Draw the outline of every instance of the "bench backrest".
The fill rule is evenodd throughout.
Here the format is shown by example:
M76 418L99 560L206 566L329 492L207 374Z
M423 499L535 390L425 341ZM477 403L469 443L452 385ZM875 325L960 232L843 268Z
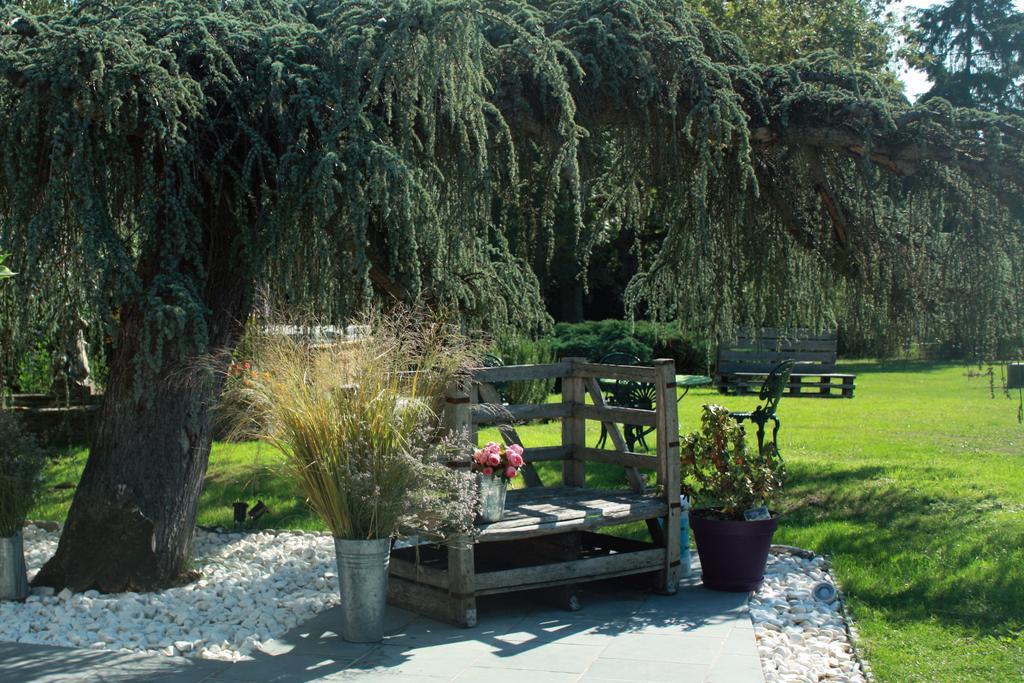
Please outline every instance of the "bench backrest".
M792 373L830 373L836 371L837 348L836 331L817 332L805 329L783 330L772 328L762 328L754 333L738 332L734 338L720 341L717 356L717 372L719 376L742 372L768 373L779 363L788 358L796 361Z
M678 502L679 478L679 431L676 398L674 361L662 359L654 361L653 366L632 366L591 363L582 358L567 358L551 364L475 368L467 380L450 387L446 397L445 420L449 429L467 432L471 443L477 443L477 428L495 425L506 443L522 443L515 428L517 424L534 420L559 420L561 424L561 444L542 446L525 445L524 458L528 464L543 461L561 461L563 485L584 486L586 462L600 462L623 466L631 489L642 491L648 489L644 471L655 471L659 483L664 484L667 498L673 491ZM556 378L561 380L562 402L504 406L494 385L506 382ZM649 383L655 387L655 406L651 410L607 405L598 380ZM656 448L653 454L630 452L618 424L656 427ZM588 420L605 423L615 450L592 449L586 445L586 424ZM540 485L539 478L531 465L522 471L527 485Z

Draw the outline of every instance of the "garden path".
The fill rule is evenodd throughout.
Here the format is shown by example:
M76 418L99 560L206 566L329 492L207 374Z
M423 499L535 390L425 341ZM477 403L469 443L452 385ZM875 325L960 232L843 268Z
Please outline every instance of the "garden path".
M322 613L268 646L252 660L234 664L179 657L158 657L0 642L0 680L22 683L159 681L168 683L354 681L381 681L397 683L483 682L576 683L603 681L762 683L763 679L745 594L717 593L700 587L696 571L675 596L661 596L618 582L585 586L582 611L571 613L554 608L539 595L515 594L480 602L480 625L470 630L453 627L397 609L389 609L388 635L383 644L357 645L343 642L331 629L340 619L337 607Z

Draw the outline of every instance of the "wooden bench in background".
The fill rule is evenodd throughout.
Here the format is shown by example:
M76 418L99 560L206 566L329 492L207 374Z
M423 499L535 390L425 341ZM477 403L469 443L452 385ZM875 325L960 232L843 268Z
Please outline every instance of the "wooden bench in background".
M390 564L389 601L425 615L469 627L477 623L476 599L481 596L532 589L554 589L567 608L579 609L575 583L650 572L660 593L675 593L680 579L680 483L679 436L674 363L670 360L655 361L653 367L601 365L573 357L553 364L478 368L468 383L450 389L446 398L445 418L449 429L466 432L475 445L479 426L496 425L506 444L522 444L514 426L536 419L561 420L561 444L553 446L524 447L523 488L508 491L504 517L496 523L478 524L476 536L439 538L413 527L404 530L423 542L393 551ZM495 384L541 378L561 378L562 402L502 406ZM657 396L655 410L607 406L598 379L627 380L653 384ZM623 466L629 489L613 490L587 488L584 469L589 461ZM629 452L618 423L656 428L656 454ZM645 521L651 540L636 540L595 532L605 526ZM603 422L615 449L590 448L585 441L586 419ZM544 461L561 463L561 485L544 487L532 464ZM652 486L645 472L653 472L660 487Z
M819 333L809 330L777 330L773 328L763 328L755 335L739 332L734 339L720 341L717 354L716 385L722 392L742 394L759 388L772 369L783 360L792 359L796 362L787 387L787 395L824 398L837 397L852 398L855 387L855 374L837 373L837 339L835 330Z

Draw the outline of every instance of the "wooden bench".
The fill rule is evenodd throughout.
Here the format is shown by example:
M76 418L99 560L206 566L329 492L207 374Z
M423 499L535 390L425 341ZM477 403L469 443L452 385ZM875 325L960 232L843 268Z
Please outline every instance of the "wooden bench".
M422 542L393 551L390 567L389 601L413 611L468 627L477 624L476 599L481 596L540 588L553 589L569 610L579 607L574 585L582 582L636 574L652 573L660 593L675 593L680 579L679 439L674 364L671 360L656 360L653 367L601 365L573 357L553 364L476 369L469 381L450 389L446 398L445 418L448 428L468 433L471 443L476 443L479 426L496 425L506 444L522 444L514 426L535 419L561 420L561 443L553 446L524 447L523 488L509 491L502 520L478 525L474 536L439 538L414 527L403 530ZM562 402L501 406L495 383L560 377ZM606 406L597 379L625 379L653 384L658 395L655 410ZM585 469L589 461L623 466L629 489L607 490L585 487ZM656 427L656 452L652 455L628 451L618 423ZM645 521L651 540L634 540L595 532L608 525ZM585 441L586 420L602 421L615 448L606 450L588 447ZM544 487L533 464L554 461L561 462L561 485ZM660 489L653 488L646 472L653 472Z
M796 362L787 387L787 396L828 398L833 397L853 398L856 375L836 372L837 339L835 330L822 333L807 330L777 330L773 328L763 328L754 336L739 332L734 339L719 342L717 358L716 384L721 392L741 394L758 390L771 369L783 360L792 359Z

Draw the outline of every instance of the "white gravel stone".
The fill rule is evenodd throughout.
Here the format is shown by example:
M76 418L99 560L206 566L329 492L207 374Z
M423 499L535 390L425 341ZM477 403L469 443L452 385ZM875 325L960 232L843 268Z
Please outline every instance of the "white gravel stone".
M789 552L774 552L770 554L762 588L750 598L749 605L766 683L785 683L801 681L845 681L849 683L866 683L867 679L859 660L854 656L840 602L827 603L815 600L811 593L815 585L825 581L834 583L823 557L803 558Z
M334 544L329 535L306 532L219 534L197 530L193 543L194 567L203 577L189 585L150 594L127 593L107 596L92 590L78 595L65 590L55 595L53 589L35 589L25 603L0 602L0 640L61 646L203 657L231 661L246 659L267 640L279 637L298 624L339 603ZM59 533L31 525L24 529L26 562L30 579L56 550Z

